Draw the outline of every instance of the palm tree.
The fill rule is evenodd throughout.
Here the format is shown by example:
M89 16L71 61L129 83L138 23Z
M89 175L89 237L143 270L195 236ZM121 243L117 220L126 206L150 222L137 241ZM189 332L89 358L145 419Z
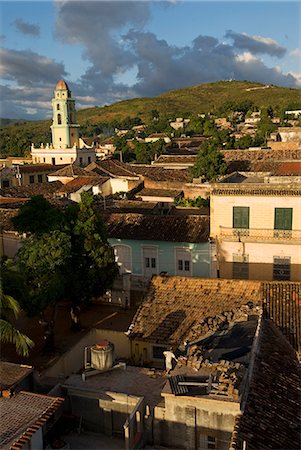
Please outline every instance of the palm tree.
M11 343L15 345L17 353L22 356L29 356L29 348L33 347L34 343L29 337L22 333L15 327L11 324L11 316L17 318L20 312L20 306L17 300L10 296L3 293L2 289L0 287L0 342Z

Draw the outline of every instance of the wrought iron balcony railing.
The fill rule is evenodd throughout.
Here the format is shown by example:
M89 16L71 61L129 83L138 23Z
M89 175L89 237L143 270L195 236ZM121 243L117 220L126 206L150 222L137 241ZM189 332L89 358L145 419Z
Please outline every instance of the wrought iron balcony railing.
M243 228L236 228L224 227L220 226L220 237L227 238L233 238L236 240L242 239L245 240L265 240L276 241L301 241L301 230L287 230L265 229L257 229L251 228L247 229Z

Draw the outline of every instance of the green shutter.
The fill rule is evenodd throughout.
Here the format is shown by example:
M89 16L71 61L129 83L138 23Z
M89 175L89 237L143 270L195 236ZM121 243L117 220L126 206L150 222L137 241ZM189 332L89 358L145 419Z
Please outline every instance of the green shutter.
M292 230L292 208L275 208L275 214L274 229L279 230Z
M249 229L249 207L233 207L233 228L242 228Z

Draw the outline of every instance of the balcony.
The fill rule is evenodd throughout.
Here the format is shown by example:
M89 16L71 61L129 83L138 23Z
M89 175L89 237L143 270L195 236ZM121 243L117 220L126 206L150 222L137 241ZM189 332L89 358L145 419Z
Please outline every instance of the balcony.
M251 228L249 229L224 227L220 226L220 237L224 240L232 241L255 242L257 241L264 242L268 241L273 242L282 242L297 243L301 242L301 230L286 230L264 229L257 229Z

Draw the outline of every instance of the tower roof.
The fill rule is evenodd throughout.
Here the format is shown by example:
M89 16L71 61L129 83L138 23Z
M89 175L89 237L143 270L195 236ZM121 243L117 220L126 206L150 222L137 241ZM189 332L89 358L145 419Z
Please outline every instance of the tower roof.
M55 90L66 90L70 91L70 90L67 84L64 80L60 79L62 80L59 80L56 86Z

